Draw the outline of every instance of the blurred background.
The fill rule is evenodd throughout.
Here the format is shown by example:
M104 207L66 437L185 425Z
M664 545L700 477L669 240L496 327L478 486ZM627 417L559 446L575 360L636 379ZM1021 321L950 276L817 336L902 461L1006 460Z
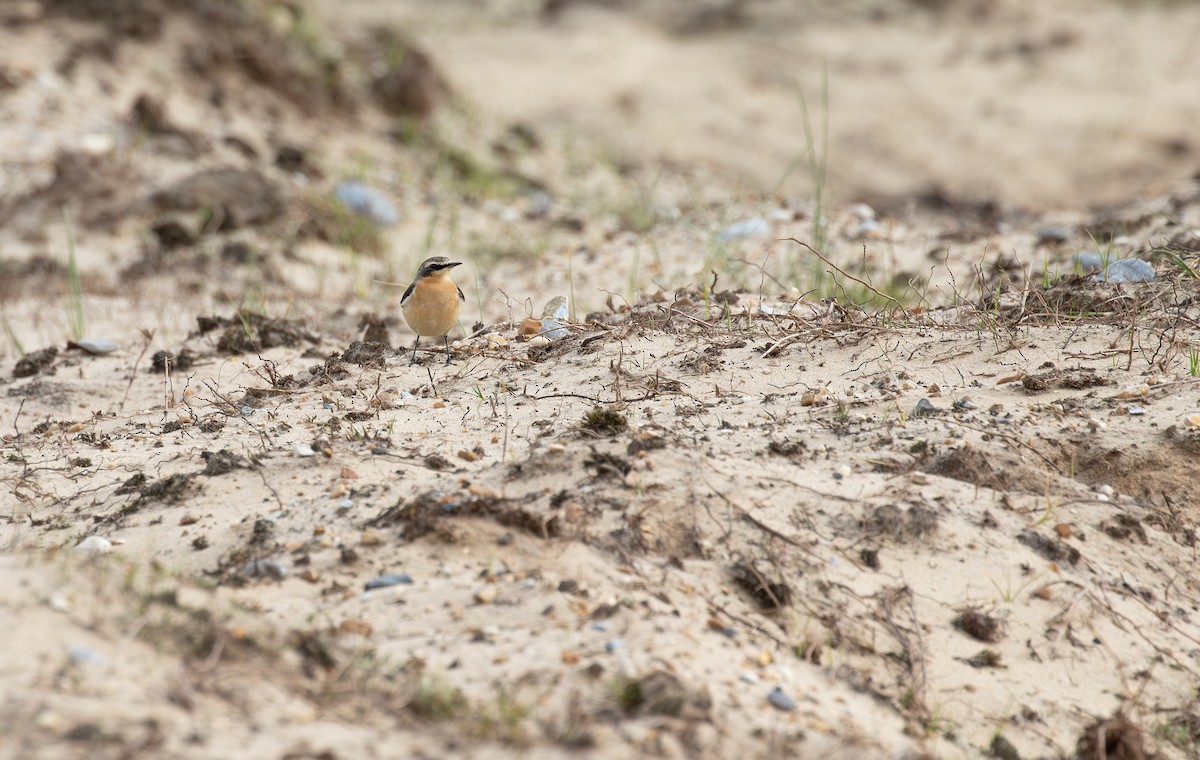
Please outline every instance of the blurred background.
M462 258L471 314L463 324L537 314L547 299L567 294L574 317L718 277L723 284L767 295L830 294L828 271L785 238L801 237L907 303L933 299L954 272L1070 269L1073 252L1133 234L1143 201L1188 185L1200 170L1200 3L1126 0L845 0L496 0L488 2L340 0L6 0L0 14L0 355L80 331L80 312L116 335L152 327L182 337L200 313L238 310L323 317L340 338L351 336L364 311L394 325L398 298L421 258L442 253Z

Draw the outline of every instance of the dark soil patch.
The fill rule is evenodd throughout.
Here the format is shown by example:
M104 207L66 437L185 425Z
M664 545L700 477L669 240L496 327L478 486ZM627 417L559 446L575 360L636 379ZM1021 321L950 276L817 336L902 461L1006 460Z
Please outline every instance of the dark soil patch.
M1192 522L1200 522L1200 483L1196 477L1197 463L1200 458L1200 435L1173 426L1166 429L1155 445L1140 447L1136 444L1107 447L1084 445L1063 455L1074 455L1076 479L1091 486L1110 485L1120 493L1142 499L1147 503L1168 508L1179 507Z
M947 477L979 486L1004 491L1013 486L1012 469L1009 462L996 461L995 452L987 453L972 447L956 448L935 459L922 469L929 474Z
M185 371L191 368L196 362L196 356L191 350L184 348L177 355L165 350L160 350L153 355L151 361L151 372L162 374L168 372Z
M525 508L515 500L489 495L478 495L462 492L445 494L435 490L419 495L411 501L388 509L366 523L366 527L382 527L401 526L404 540L411 541L430 534L436 534L447 540L454 540L453 536L442 526L441 521L448 517L487 517L504 526L514 527L543 538L555 537L561 532L557 515L545 513L539 514Z
M954 626L973 638L988 643L995 643L1003 637L1001 622L997 617L984 613L976 609L968 609L956 617L953 621Z
M142 187L144 179L131 163L115 157L98 157L80 153L62 152L56 158L53 179L41 188L0 210L0 226L15 228L26 234L43 235L47 226L61 225L63 207L67 208L75 225L94 227L108 227L127 214L135 199L130 194L130 188Z
M1075 369L1074 370L1054 370L1034 375L1026 375L1021 381L1024 389L1030 393L1036 393L1051 389L1065 389L1080 390L1111 384L1092 370Z
M386 357L393 354L393 350L385 343L366 341L354 341L341 355L341 361L360 366L382 369L386 369Z
M881 505L863 518L863 527L870 535L887 537L900 542L920 539L937 534L939 519L937 513L933 510L917 505L903 512L896 504Z
M302 323L295 320L275 319L253 312L241 311L232 318L198 317L199 330L201 334L220 328L222 332L217 344L217 349L226 354L255 353L274 347L293 347L304 341L316 343L318 338L312 335Z
M211 230L232 229L268 224L281 217L287 208L282 190L277 183L256 170L227 167L219 167L199 171L169 187L155 193L150 200L157 211L204 212L211 215L207 225Z
M777 582L768 580L766 576L750 563L742 562L734 565L729 570L732 580L751 595L762 610L770 612L776 611L791 604L793 593L790 586L781 580Z
M39 373L53 374L53 363L58 354L58 349L53 346L24 355L16 363L13 370L13 378L29 377Z
M248 469L252 466L247 459L226 449L217 452L205 451L201 455L205 462L205 467L201 474L208 476L218 476L227 474L236 469Z
M1018 535L1017 540L1029 547L1045 558L1052 561L1066 561L1073 565L1078 563L1082 556L1078 549L1068 544L1061 538L1049 538L1026 528Z

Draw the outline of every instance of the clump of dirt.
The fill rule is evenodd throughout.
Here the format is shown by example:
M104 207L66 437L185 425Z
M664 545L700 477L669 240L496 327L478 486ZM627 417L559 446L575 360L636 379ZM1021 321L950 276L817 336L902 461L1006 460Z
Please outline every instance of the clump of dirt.
M218 476L227 474L236 469L249 469L252 464L244 457L228 450L224 449L216 452L206 451L201 454L205 462L205 466L201 474L208 476Z
M162 374L169 372L189 370L196 363L197 357L190 349L184 348L177 355L163 349L157 352L151 357L151 372Z
M627 421L624 415L614 411L596 407L589 411L584 417L582 423L582 429L600 436L609 436L618 433L627 428Z
M973 447L964 447L954 449L928 463L922 469L929 474L944 476L979 486L1000 490L1007 490L1013 486L1011 470L1007 462L998 462L993 466L993 457L997 455L995 450L985 453Z
M305 341L312 343L318 342L318 338L310 333L302 322L295 320L271 318L253 311L241 310L233 318L209 317L199 317L197 321L200 335L221 327L222 332L216 346L219 351L229 354L253 353L276 347L294 347Z
M885 536L897 541L904 542L911 540L919 540L937 533L939 520L937 513L933 510L919 505L913 506L904 511L894 504L880 505L863 519L863 527L872 536Z
M1111 537L1117 540L1127 540L1134 538L1144 544L1149 543L1147 534L1140 520L1129 514L1124 513L1116 515L1111 521L1103 521L1100 525L1101 530Z
M1091 370L1074 369L1076 370L1051 370L1045 373L1025 375L1021 380L1023 388L1028 392L1035 393L1054 388L1070 389L1075 390L1086 389L1110 384L1109 382Z
M260 226L277 220L285 213L287 206L281 186L258 170L230 167L218 167L201 170L153 194L150 199L153 208L159 211L204 212L211 215L206 227L215 230Z
M370 82L371 93L377 103L386 111L396 116L425 118L431 115L439 103L449 95L449 87L432 58L413 41L398 34L394 30L384 28L375 30L375 48L382 54L384 61L381 72Z
M1030 529L1025 529L1016 537L1019 542L1029 547L1045 558L1052 561L1066 561L1073 565L1078 563L1082 556L1079 550L1069 544L1062 538L1049 538Z
M58 349L53 346L26 354L17 361L13 369L13 378L20 378L32 376L40 373L53 374L53 363L58 354Z
M139 486L138 491L138 496L134 503L122 510L124 514L136 512L143 506L149 503L179 503L192 494L195 489L193 474L176 474ZM132 478L122 485L122 489L131 483Z
M364 341L354 341L341 355L341 360L355 365L382 369L386 369L386 357L394 353L390 347L383 343Z
M975 639L988 643L998 642L1003 637L1001 621L998 617L982 612L978 609L973 608L964 611L954 618L952 625Z
M419 495L410 502L390 508L367 522L367 527L380 527L401 526L404 539L410 542L433 533L448 541L454 541L455 537L441 522L448 517L487 517L504 526L515 527L538 537L551 538L560 534L560 522L558 516L552 513L538 514L524 508L521 503L489 492L473 493L469 492L447 493L439 491L430 491Z

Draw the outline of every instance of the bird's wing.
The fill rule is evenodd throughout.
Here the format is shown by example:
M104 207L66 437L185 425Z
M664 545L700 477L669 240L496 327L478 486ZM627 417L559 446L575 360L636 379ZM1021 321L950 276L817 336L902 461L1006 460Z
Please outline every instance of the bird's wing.
M460 301L465 303L465 296L463 292L460 287L456 286L457 293Z
M401 304L402 307L408 303L413 294L415 289L416 281L410 284L402 295Z

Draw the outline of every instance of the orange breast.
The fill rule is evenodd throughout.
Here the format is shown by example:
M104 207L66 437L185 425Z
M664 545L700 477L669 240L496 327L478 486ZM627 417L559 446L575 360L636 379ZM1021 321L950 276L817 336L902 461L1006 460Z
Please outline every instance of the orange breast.
M427 337L439 337L446 334L457 323L460 311L460 304L456 286L448 277L422 279L417 282L412 295L402 309L404 317L410 328L420 336Z

